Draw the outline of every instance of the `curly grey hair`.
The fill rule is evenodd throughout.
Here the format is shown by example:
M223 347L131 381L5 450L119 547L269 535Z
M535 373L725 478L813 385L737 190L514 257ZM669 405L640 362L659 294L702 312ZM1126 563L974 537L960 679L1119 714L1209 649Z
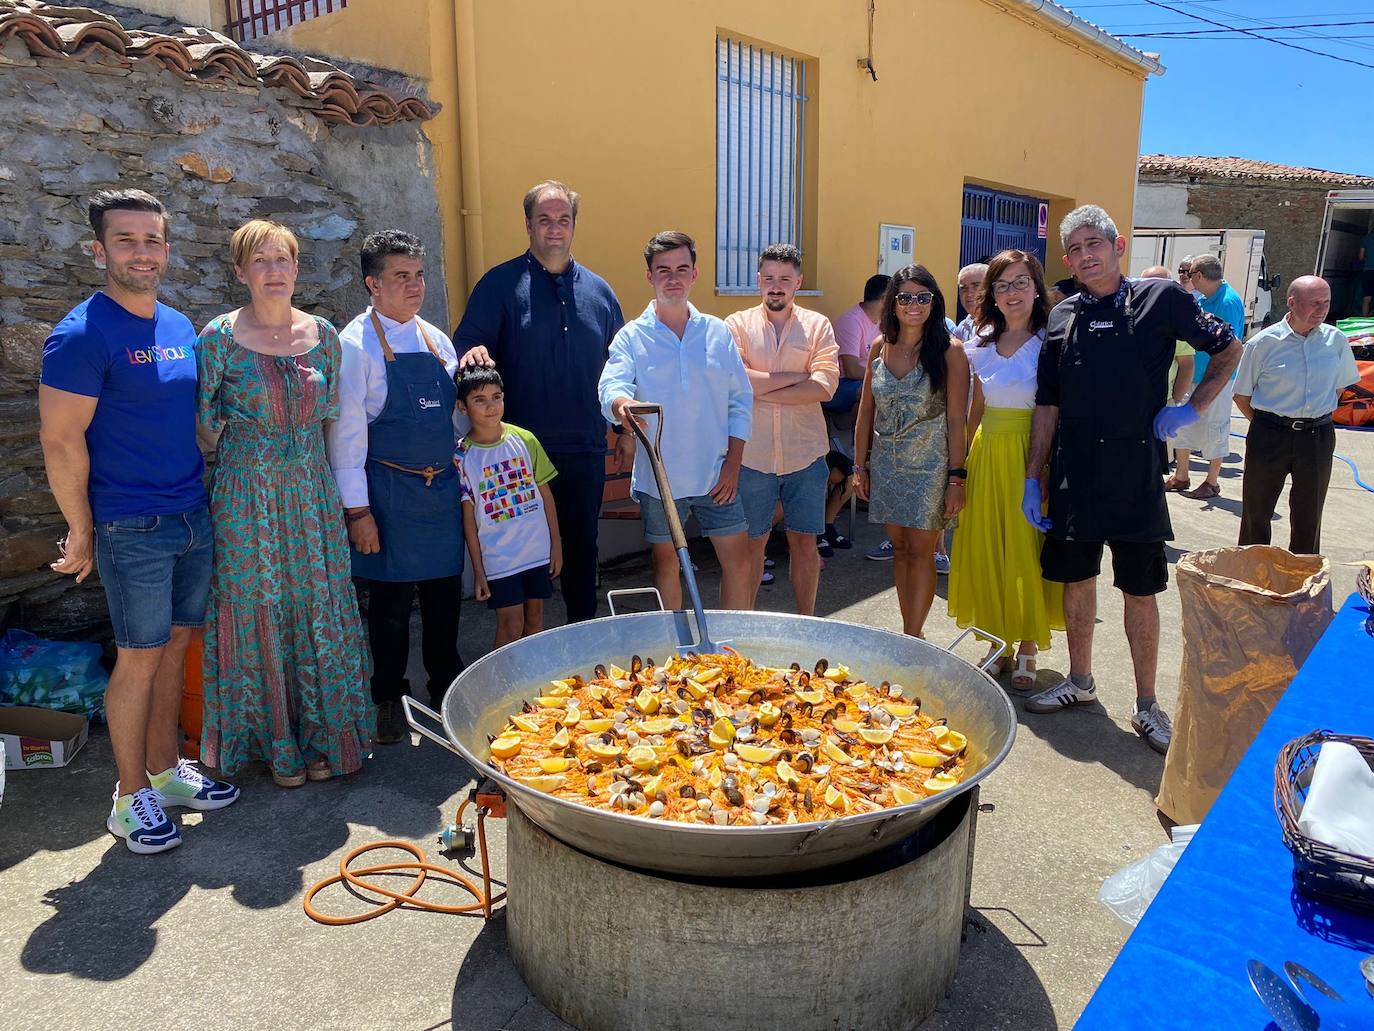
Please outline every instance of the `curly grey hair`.
M1061 244L1066 247L1070 236L1077 230L1085 228L1093 228L1102 232L1109 242L1114 242L1120 234L1113 220L1101 206L1088 204L1081 206L1071 211L1062 221L1060 227Z

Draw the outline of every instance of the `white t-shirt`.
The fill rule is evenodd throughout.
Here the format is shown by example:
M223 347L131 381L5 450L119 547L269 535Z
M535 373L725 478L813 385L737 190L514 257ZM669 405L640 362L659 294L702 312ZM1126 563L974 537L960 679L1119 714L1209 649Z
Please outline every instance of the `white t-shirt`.
M1038 362L1044 339L1043 331L1028 339L1009 359L998 353L995 344L989 343L985 346L978 346L976 337L966 345L965 350L973 373L978 379L982 389L985 406L989 408L1029 409L1035 408Z
M538 488L556 476L556 471L536 437L525 429L504 423L502 436L495 444L479 444L466 435L454 455L459 466L463 503L473 505L482 560L488 582L517 574L550 562L551 542L543 502Z

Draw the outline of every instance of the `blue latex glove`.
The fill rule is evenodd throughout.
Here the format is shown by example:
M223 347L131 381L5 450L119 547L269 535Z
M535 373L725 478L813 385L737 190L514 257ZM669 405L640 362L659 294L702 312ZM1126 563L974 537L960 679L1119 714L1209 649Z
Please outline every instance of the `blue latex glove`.
M1028 522L1042 532L1047 532L1052 526L1051 520L1042 512L1042 495L1039 480L1035 478L1025 478L1021 510Z
M1167 406L1158 413L1153 422L1153 431L1158 440L1165 441L1175 436L1183 428L1199 420L1201 414L1189 403L1175 406Z

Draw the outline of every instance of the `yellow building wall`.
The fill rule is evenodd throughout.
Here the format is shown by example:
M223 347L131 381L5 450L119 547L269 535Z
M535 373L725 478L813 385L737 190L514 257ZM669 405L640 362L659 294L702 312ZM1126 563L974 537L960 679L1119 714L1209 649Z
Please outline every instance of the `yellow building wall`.
M873 55L877 83L855 64L867 52L868 0L705 0L670 7L636 0L590 0L575 4L533 0L355 0L345 11L297 26L283 37L294 47L395 68L424 79L443 112L424 127L435 145L452 320L456 321L470 286L485 268L521 252L527 244L520 205L524 190L543 178L561 178L583 194L575 252L580 261L609 278L629 316L648 303L641 251L646 238L658 229L681 228L698 238L701 275L693 297L701 309L721 315L755 302L714 292L716 33L751 38L815 62L807 85L819 130L806 141L817 158L817 221L804 244L815 263L810 287L823 292L802 302L833 316L853 304L877 264L879 223L916 226L916 256L940 279L950 305L959 252L962 188L969 181L1051 200L1049 278L1062 276L1056 223L1075 203L1100 202L1126 232L1131 224L1144 71L985 0L885 0L877 5ZM460 127L455 19L473 26L463 109L472 116ZM458 145L460 128L470 145L465 181Z

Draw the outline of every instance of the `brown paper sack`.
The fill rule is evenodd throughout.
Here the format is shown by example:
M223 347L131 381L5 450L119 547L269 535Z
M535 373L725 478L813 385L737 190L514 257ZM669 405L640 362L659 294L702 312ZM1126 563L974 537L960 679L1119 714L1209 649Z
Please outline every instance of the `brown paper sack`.
M1190 553L1179 560L1176 575L1181 602L1184 643L1175 726L1156 803L1161 812L1179 824L1200 823L1286 688L1333 617L1329 562L1324 556L1298 556L1278 547L1254 545Z

